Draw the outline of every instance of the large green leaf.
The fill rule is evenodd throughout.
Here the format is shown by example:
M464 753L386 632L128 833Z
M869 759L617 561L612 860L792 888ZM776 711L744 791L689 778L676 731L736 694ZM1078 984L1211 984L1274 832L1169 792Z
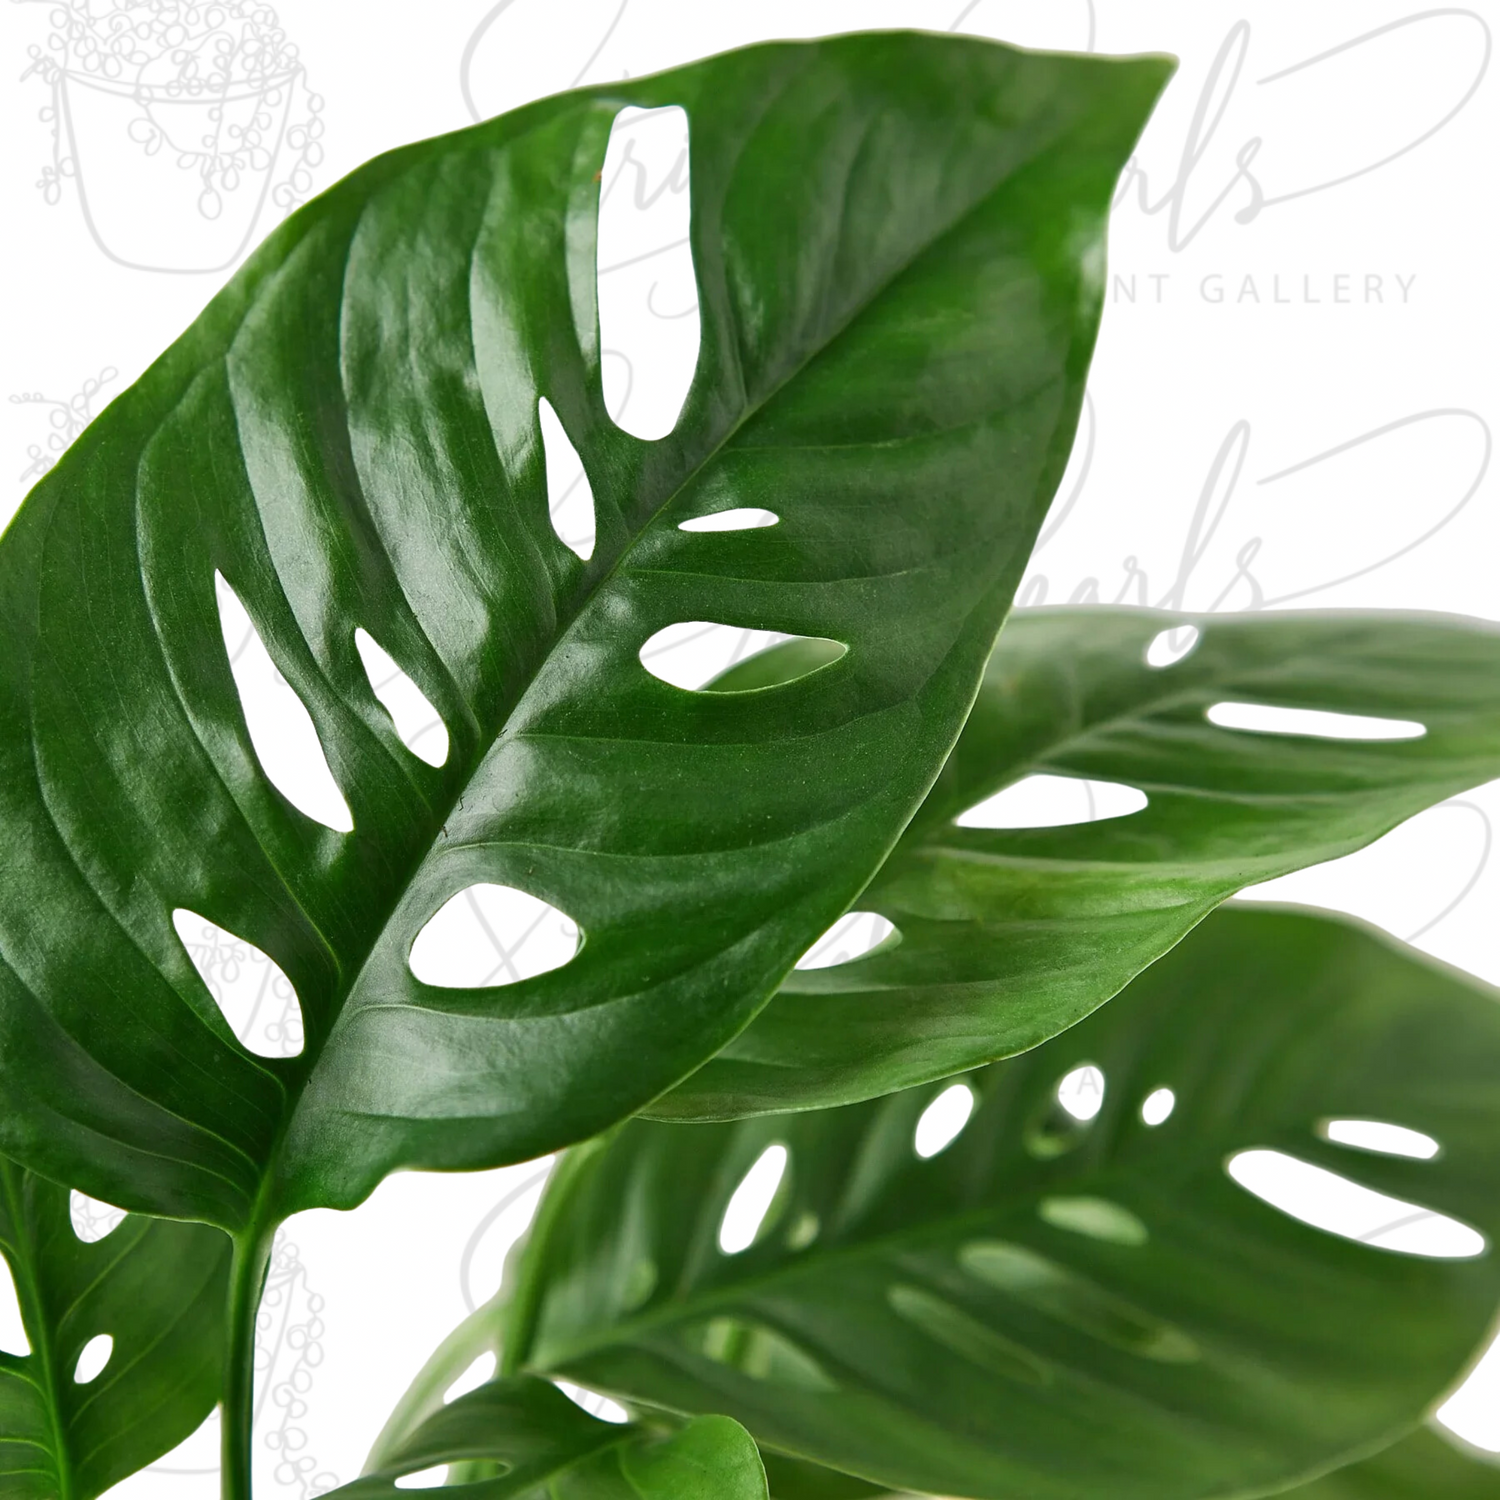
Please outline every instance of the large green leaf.
M396 1486L397 1479L444 1465L456 1466L462 1479L486 1481L461 1485L461 1492L490 1500L705 1500L766 1500L766 1478L754 1441L739 1423L710 1414L667 1429L640 1423L612 1424L587 1414L545 1380L524 1376L490 1382L436 1413L384 1460L381 1469L333 1492L347 1500L393 1500L409 1491Z
M6 1098L0 1144L24 1161L125 1206L238 1227L314 1205L351 1206L393 1167L473 1168L526 1158L597 1131L665 1089L733 1036L880 863L955 739L1068 452L1099 315L1108 197L1170 64L1025 53L973 39L893 33L754 47L654 78L586 89L378 159L290 218L139 383L111 405L28 497L0 546L0 1052ZM602 405L594 282L598 177L611 121L623 105L686 107L703 352L676 431L646 443L615 428ZM410 973L408 948L434 911L476 881L521 887L576 918L585 940L571 964L507 989L434 989ZM280 671L308 708L355 827L339 834L295 810L261 774L219 634L215 569L241 598ZM648 675L636 653L658 628L693 617L837 640L848 654L810 677L760 693L684 692ZM296 985L307 1034L300 1058L261 1060L236 1044L173 931L174 908L202 915L271 955ZM439 770L408 753L373 694L354 645L360 626L397 659L446 721L452 752ZM560 543L548 518L538 398L550 400L591 478L599 539L587 564ZM739 533L681 532L682 520L741 505L774 509L780 524Z
M1500 1459L1469 1448L1432 1427L1424 1427L1372 1457L1337 1471L1287 1493L1287 1500L1500 1500Z
M1095 1015L1046 1045L968 1077L980 1100L966 1128L938 1156L917 1158L913 1129L939 1090L931 1086L832 1110L691 1127L634 1121L568 1157L547 1191L522 1266L503 1339L506 1368L548 1371L628 1400L736 1416L763 1445L899 1488L1011 1500L1162 1500L1266 1491L1367 1451L1410 1427L1456 1378L1485 1334L1500 1296L1500 1179L1500 995L1345 921L1249 906L1220 911ZM1437 1259L1351 1241L1288 1217L1229 1178L1226 1162L1255 1148L1280 1152L1388 1194L1392 1219L1420 1205L1480 1230L1484 1253ZM772 1142L788 1151L786 1174L753 1245L733 1255L719 1249L720 1222L737 1184ZM1328 1118L1395 1123L1435 1138L1442 1150L1428 1161L1336 1145L1320 1132ZM1103 1108L1089 1124L1058 1107L1058 1081L1086 1062L1104 1073ZM1142 1117L1142 1101L1168 1087L1176 1108L1154 1127Z
M1335 613L1201 618L1098 608L1023 612L1006 625L957 748L893 855L857 904L894 922L901 939L852 964L792 973L775 998L727 1048L647 1112L661 1118L706 1119L849 1102L940 1077L1027 1049L1077 1022L1180 939L1212 907L1245 885L1355 851L1424 807L1500 774L1500 630L1457 618ZM956 827L953 818L1007 785L1035 772L1123 783L1146 792L1149 805L1132 815L1073 826L1008 830ZM1421 738L1366 741L1251 732L1214 725L1205 712L1225 700L1421 722ZM1191 625L1201 634L1191 654L1162 669L1147 665L1146 648L1165 629ZM773 674L778 657L769 652L733 680Z
M230 1241L213 1227L127 1216L103 1238L88 1244L78 1238L71 1221L68 1191L0 1158L0 1251L9 1267L31 1352L23 1357L0 1351L0 1500L89 1500L176 1446L206 1419L218 1396ZM113 1340L107 1362L93 1378L81 1384L74 1378L84 1348L102 1335Z

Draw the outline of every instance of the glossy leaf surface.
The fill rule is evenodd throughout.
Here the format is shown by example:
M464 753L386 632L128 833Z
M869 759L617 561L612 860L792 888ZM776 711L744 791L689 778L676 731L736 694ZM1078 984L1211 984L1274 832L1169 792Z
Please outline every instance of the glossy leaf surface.
M588 1415L547 1381L525 1376L493 1381L464 1396L430 1418L387 1460L384 1468L332 1493L347 1500L393 1500L412 1491L396 1486L397 1479L448 1465L462 1466L463 1477L477 1482L459 1485L459 1492L490 1500L660 1500L766 1500L766 1480L755 1443L742 1426L724 1416L702 1416L674 1430L634 1423L612 1424Z
M623 1399L736 1416L764 1445L898 1488L1008 1500L1173 1500L1268 1491L1366 1450L1411 1426L1456 1378L1487 1331L1500 1295L1500 1170L1500 996L1348 922L1247 906L1219 911L1106 1007L1051 1043L967 1077L979 1101L962 1132L928 1161L915 1154L916 1124L940 1091L931 1085L846 1108L691 1127L636 1121L566 1159L540 1207L503 1340L509 1367L548 1370ZM1391 1218L1429 1209L1480 1232L1479 1255L1436 1259L1340 1238L1285 1215L1229 1178L1225 1163L1245 1150L1275 1150L1392 1198ZM787 1151L785 1175L749 1249L723 1254L719 1228L739 1182L773 1142ZM1330 1117L1387 1121L1426 1133L1441 1145L1430 1161L1381 1155L1333 1144L1318 1129ZM1088 1120L1058 1104L1058 1083L1086 1063L1103 1072L1103 1106ZM1155 1127L1142 1118L1143 1101L1165 1086L1176 1107Z
M160 1457L190 1435L209 1414L218 1396L229 1241L213 1227L128 1216L102 1239L86 1244L74 1233L67 1190L0 1159L0 1248L10 1269L31 1353L21 1356L0 1351L0 1500L89 1500ZM106 1335L112 1342L102 1370L80 1383L79 1359L90 1344Z
M1024 1050L1076 1023L1176 942L1214 906L1244 886L1355 851L1422 809L1500 774L1500 630L1457 618L1341 613L1180 618L1146 610L1091 609L1023 611L1005 627L959 745L895 852L857 904L894 922L901 940L846 965L792 973L773 1000L725 1050L647 1112L662 1118L715 1118L852 1101L943 1076ZM955 817L1032 773L1113 782L1145 791L1149 805L1134 814L1071 826L1006 829L955 826ZM1228 700L1422 723L1421 738L1362 741L1234 730L1209 722L1207 711ZM1191 653L1162 669L1147 665L1148 645L1171 626L1199 632ZM737 672L774 674L774 652Z
M1500 1459L1469 1448L1438 1429L1423 1427L1375 1456L1332 1473L1305 1486L1287 1492L1287 1500L1496 1500L1500 1495Z
M657 77L583 90L378 159L290 217L144 378L110 406L30 495L0 545L0 1053L5 1059L0 1144L32 1165L124 1206L240 1227L311 1206L352 1206L395 1166L468 1169L528 1158L606 1127L683 1076L735 1033L877 867L951 748L1068 452L1100 309L1106 206L1169 64L1027 53L972 39L893 33L754 47ZM668 438L643 443L613 425L601 399L594 254L601 160L619 108L685 107L703 352L679 422ZM414 977L407 954L429 917L475 882L515 886L573 917L584 942L567 965L505 988L439 989ZM296 809L262 774L221 639L214 574L221 574L309 715L354 829L341 833ZM656 680L636 653L663 626L699 618L838 641L848 652L821 671L761 693L692 693ZM231 1036L173 931L174 909L198 914L270 955L297 988L307 1043L297 1059L254 1057ZM598 537L586 563L559 540L549 518L538 410L545 398L581 458L594 496ZM447 725L448 761L433 768L401 744L355 649L360 629L408 675ZM738 533L683 532L681 521L746 505L774 509L778 524Z

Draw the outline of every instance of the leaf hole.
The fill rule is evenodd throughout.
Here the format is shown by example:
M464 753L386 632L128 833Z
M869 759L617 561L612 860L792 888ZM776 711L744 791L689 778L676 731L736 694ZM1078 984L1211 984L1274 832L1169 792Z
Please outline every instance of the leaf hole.
M449 1466L445 1463L402 1475L392 1481L394 1488L401 1490L421 1490L441 1487L446 1484Z
M513 887L477 882L451 896L420 930L409 951L409 969L420 982L442 988L488 988L518 983L566 965L582 946L580 929L570 916L537 897Z
M761 508L732 508L692 518L679 523L678 529L685 532L702 533L730 532L769 527L778 524L780 519L776 513Z
M956 1083L940 1092L924 1110L917 1123L914 1134L914 1151L919 1158L929 1159L941 1152L963 1131L971 1116L976 1102L973 1090L965 1083Z
M1059 1263L1022 1246L1000 1241L972 1241L960 1248L959 1263L969 1275L1032 1308L1101 1341L1136 1355L1166 1363L1187 1363L1201 1357L1197 1345L1185 1332L1137 1307Z
M750 1247L760 1235L786 1171L789 1158L787 1148L780 1143L767 1146L746 1173L732 1195L723 1213L718 1234L719 1248L724 1255L738 1254Z
M99 1376L109 1363L113 1349L113 1337L108 1334L98 1334L88 1340L81 1350L76 1363L73 1378L75 1383L81 1385L89 1384Z
M1149 1127L1155 1127L1165 1122L1175 1110L1176 1098L1174 1091L1163 1086L1151 1092L1142 1103L1140 1113L1142 1121Z
M296 810L336 832L351 832L354 826L349 807L334 779L311 716L303 702L277 670L255 626L235 591L217 570L214 574L222 637L254 752L265 777Z
M1056 1097L1060 1106L1077 1121L1084 1122L1092 1121L1103 1107L1106 1085L1104 1074L1094 1064L1083 1064L1067 1073L1059 1082L1056 1089Z
M1317 1133L1330 1142L1376 1153L1416 1159L1430 1160L1439 1154L1441 1143L1425 1133L1387 1122L1363 1119L1329 1119L1320 1123Z
M716 1363L735 1369L753 1379L807 1393L830 1393L838 1388L817 1359L781 1332L761 1324L733 1317L716 1317L700 1327L695 1341L701 1352ZM694 1342L694 1331L688 1331L690 1345Z
M542 397L537 406L543 447L550 520L558 539L583 561L592 558L596 540L596 513L592 488L581 458L549 402Z
M1199 628L1193 625L1173 626L1158 633L1147 646L1145 653L1145 662L1153 668L1162 669L1183 660L1194 651L1199 642L1201 634Z
M443 1403L448 1404L489 1382L495 1374L497 1363L495 1353L487 1351L476 1358L443 1393Z
M1140 1246L1147 1242L1149 1234L1145 1224L1133 1212L1109 1200L1091 1196L1056 1196L1042 1199L1038 1207L1039 1217L1049 1225L1094 1239L1129 1246Z
M1477 1230L1441 1213L1383 1194L1330 1170L1303 1161L1279 1151L1257 1148L1236 1153L1224 1168L1237 1185L1288 1216L1317 1229L1356 1242L1407 1255L1437 1259L1471 1259L1486 1252L1486 1240Z
M1034 774L1025 777L961 813L954 821L960 828L1013 829L1068 826L1127 816L1142 810L1149 804L1145 793L1130 785L1046 774Z
M896 1283L887 1288L887 1301L895 1314L937 1344L970 1363L1000 1377L1032 1385L1047 1383L1051 1376L1050 1368L1025 1349L947 1300L919 1287Z
M699 355L701 328L692 251L689 119L680 105L647 109L626 107L613 120L602 169L597 234L596 284L601 352L619 357L603 363L603 397L613 421L622 430L644 441L664 438L674 430L691 386Z
M296 990L282 969L263 950L185 907L172 911L173 926L187 954L235 1037L247 1050L261 1057L287 1057L301 1054L304 1040L303 1018Z
M795 968L804 971L831 967L852 962L869 954L893 937L897 930L889 920L875 912L856 911L847 913L822 935L796 963Z
M1426 735L1426 726L1416 721L1366 716L1340 712L1225 701L1209 706L1205 717L1217 727L1253 733L1297 736L1341 740L1383 741L1416 739Z
M600 1393L564 1380L554 1380L553 1384L572 1402L590 1415L611 1424L624 1424L630 1421L629 1412L619 1403Z
M8 1260L0 1254L0 1352L26 1358L32 1352L26 1332L12 1273Z
M354 634L355 644L373 693L391 719L398 735L407 748L430 766L439 767L446 763L449 752L449 736L445 723L418 686L362 627L357 627Z
M700 621L682 621L655 631L639 649L640 664L655 678L677 688L692 691L726 692L745 691L797 680L846 655L848 646L825 638L798 636ZM767 675L763 670L746 674L762 655L769 659L761 665L769 667L772 647L780 653L774 659L778 669Z
M118 1228L126 1216L125 1210L93 1198L73 1188L69 1200L70 1222L76 1238L83 1243L98 1243Z

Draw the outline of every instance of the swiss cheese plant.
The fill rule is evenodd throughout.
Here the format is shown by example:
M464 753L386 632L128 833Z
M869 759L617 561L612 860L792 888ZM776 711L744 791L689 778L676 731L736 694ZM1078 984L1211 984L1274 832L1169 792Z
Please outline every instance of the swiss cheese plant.
M1307 1499L1490 1493L1485 1461L1414 1429L1474 1355L1500 1299L1500 1008L1485 988L1344 921L1281 910L1212 910L1245 885L1358 849L1421 809L1500 773L1500 635L1472 621L1337 614L1202 619L1103 609L1006 614L1069 453L1100 316L1108 204L1170 62L1030 53L969 38L891 33L752 47L657 76L571 92L376 159L291 216L27 496L0 548L0 1232L29 1348L0 1356L0 1498L90 1500L222 1411L224 1496L250 1497L255 1317L277 1226L301 1209L355 1207L394 1169L477 1170L568 1149L499 1297L448 1338L386 1425L350 1500L441 1477L472 1496L826 1500L899 1491L1055 1500L1190 1500L1307 1485ZM687 112L701 354L676 427L652 442L623 431L604 406L596 283L600 171L617 113L671 104ZM569 915L581 934L571 961L515 983L453 986L419 975L413 945L448 902L481 884L517 889ZM219 599L231 596L307 713L336 797L312 810L272 780L223 641ZM301 1051L261 1057L233 1032L178 935L192 921L220 927L271 958L296 991ZM1458 1237L1407 1255L1298 1223L1252 1191L1269 1154L1441 1221ZM976 826L973 809L1032 774L1129 784L1145 804L1131 816L1057 829ZM696 691L658 680L640 657L658 631L698 619L790 637ZM549 513L543 414L558 419L590 481L594 545L565 542ZM1254 733L1215 711L1247 702L1399 723L1412 732L1374 741ZM408 749L365 671L373 642L442 718L446 755ZM851 908L883 916L891 935L853 963L794 970L817 936ZM777 1183L746 1243L724 1241L726 1204L752 1170ZM1379 1155L1332 1131L1341 1120L1394 1122L1431 1152ZM129 1211L110 1235L84 1244L68 1218L71 1189ZM561 1379L612 1395L628 1420L600 1422L556 1389ZM447 1404L452 1379L486 1349L500 1356L494 1380ZM1096 1109L1069 1113L1057 1088L1085 1068L1104 1092ZM1166 631L1193 648L1163 667L1149 648ZM927 1122L938 1100L962 1117L938 1144Z

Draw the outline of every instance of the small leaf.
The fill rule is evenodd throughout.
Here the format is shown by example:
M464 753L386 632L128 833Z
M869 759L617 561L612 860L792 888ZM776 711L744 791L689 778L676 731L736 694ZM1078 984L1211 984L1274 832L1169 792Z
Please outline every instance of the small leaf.
M332 1492L343 1500L395 1500L405 1492L400 1479L450 1464L449 1481L486 1480L482 1492L488 1500L528 1500L542 1493L556 1500L766 1500L766 1477L754 1442L741 1425L724 1416L706 1415L664 1431L661 1426L601 1421L581 1409L547 1381L524 1376L488 1382L434 1414L397 1448L381 1457L382 1468Z
M913 1150L914 1132L935 1097L932 1085L841 1108L694 1127L637 1121L563 1159L542 1204L502 1329L506 1365L579 1381L629 1404L734 1415L767 1447L898 1489L1009 1500L1026 1493L1062 1500L1184 1500L1273 1490L1399 1436L1453 1384L1487 1333L1500 1292L1499 994L1346 921L1250 905L1217 912L1106 1007L1044 1046L965 1077L979 1102L961 1132L928 1160ZM1469 1225L1482 1253L1442 1260L1374 1232L1359 1241L1312 1227L1238 1186L1225 1166L1241 1153L1270 1149L1316 1165L1427 1215ZM788 1155L780 1223L817 1222L816 1237L795 1247L779 1228L731 1256L715 1251L719 1220L737 1182L774 1140ZM1429 1159L1379 1153L1328 1139L1327 1120L1385 1120L1440 1143ZM1064 1109L1058 1085L1088 1064L1105 1085L1089 1112ZM776 1377L771 1341L824 1378L816 1385ZM657 1267L651 1293L626 1302L625 1268L643 1260ZM1148 1125L1142 1104L1170 1087L1175 1107Z
M218 1396L229 1250L229 1239L211 1227L128 1216L104 1238L89 1243L79 1237L71 1221L69 1190L34 1176L0 1157L0 1250L13 1280L30 1354L0 1353L0 1494L7 1500L54 1500L60 1492L76 1500L90 1500L177 1446L206 1419Z
M1153 610L1091 609L1024 611L1006 625L959 743L911 826L858 903L896 926L902 941L846 968L794 972L752 1023L698 1072L646 1110L657 1119L715 1119L848 1102L937 1078L1025 1050L1073 1025L1179 940L1215 905L1245 886L1356 851L1426 807L1500 775L1500 630L1457 618L1340 613L1215 616L1180 625ZM1012 786L1041 778L1075 780L1078 818L1087 816L1087 788L1107 782L1146 798L1138 811L1066 827L966 828L964 815ZM1345 720L1420 722L1421 736L1351 740L1238 729L1213 722L1213 706L1240 699ZM1191 629L1194 649L1161 667L1149 664L1150 646ZM758 672L775 675L777 649L759 658Z

